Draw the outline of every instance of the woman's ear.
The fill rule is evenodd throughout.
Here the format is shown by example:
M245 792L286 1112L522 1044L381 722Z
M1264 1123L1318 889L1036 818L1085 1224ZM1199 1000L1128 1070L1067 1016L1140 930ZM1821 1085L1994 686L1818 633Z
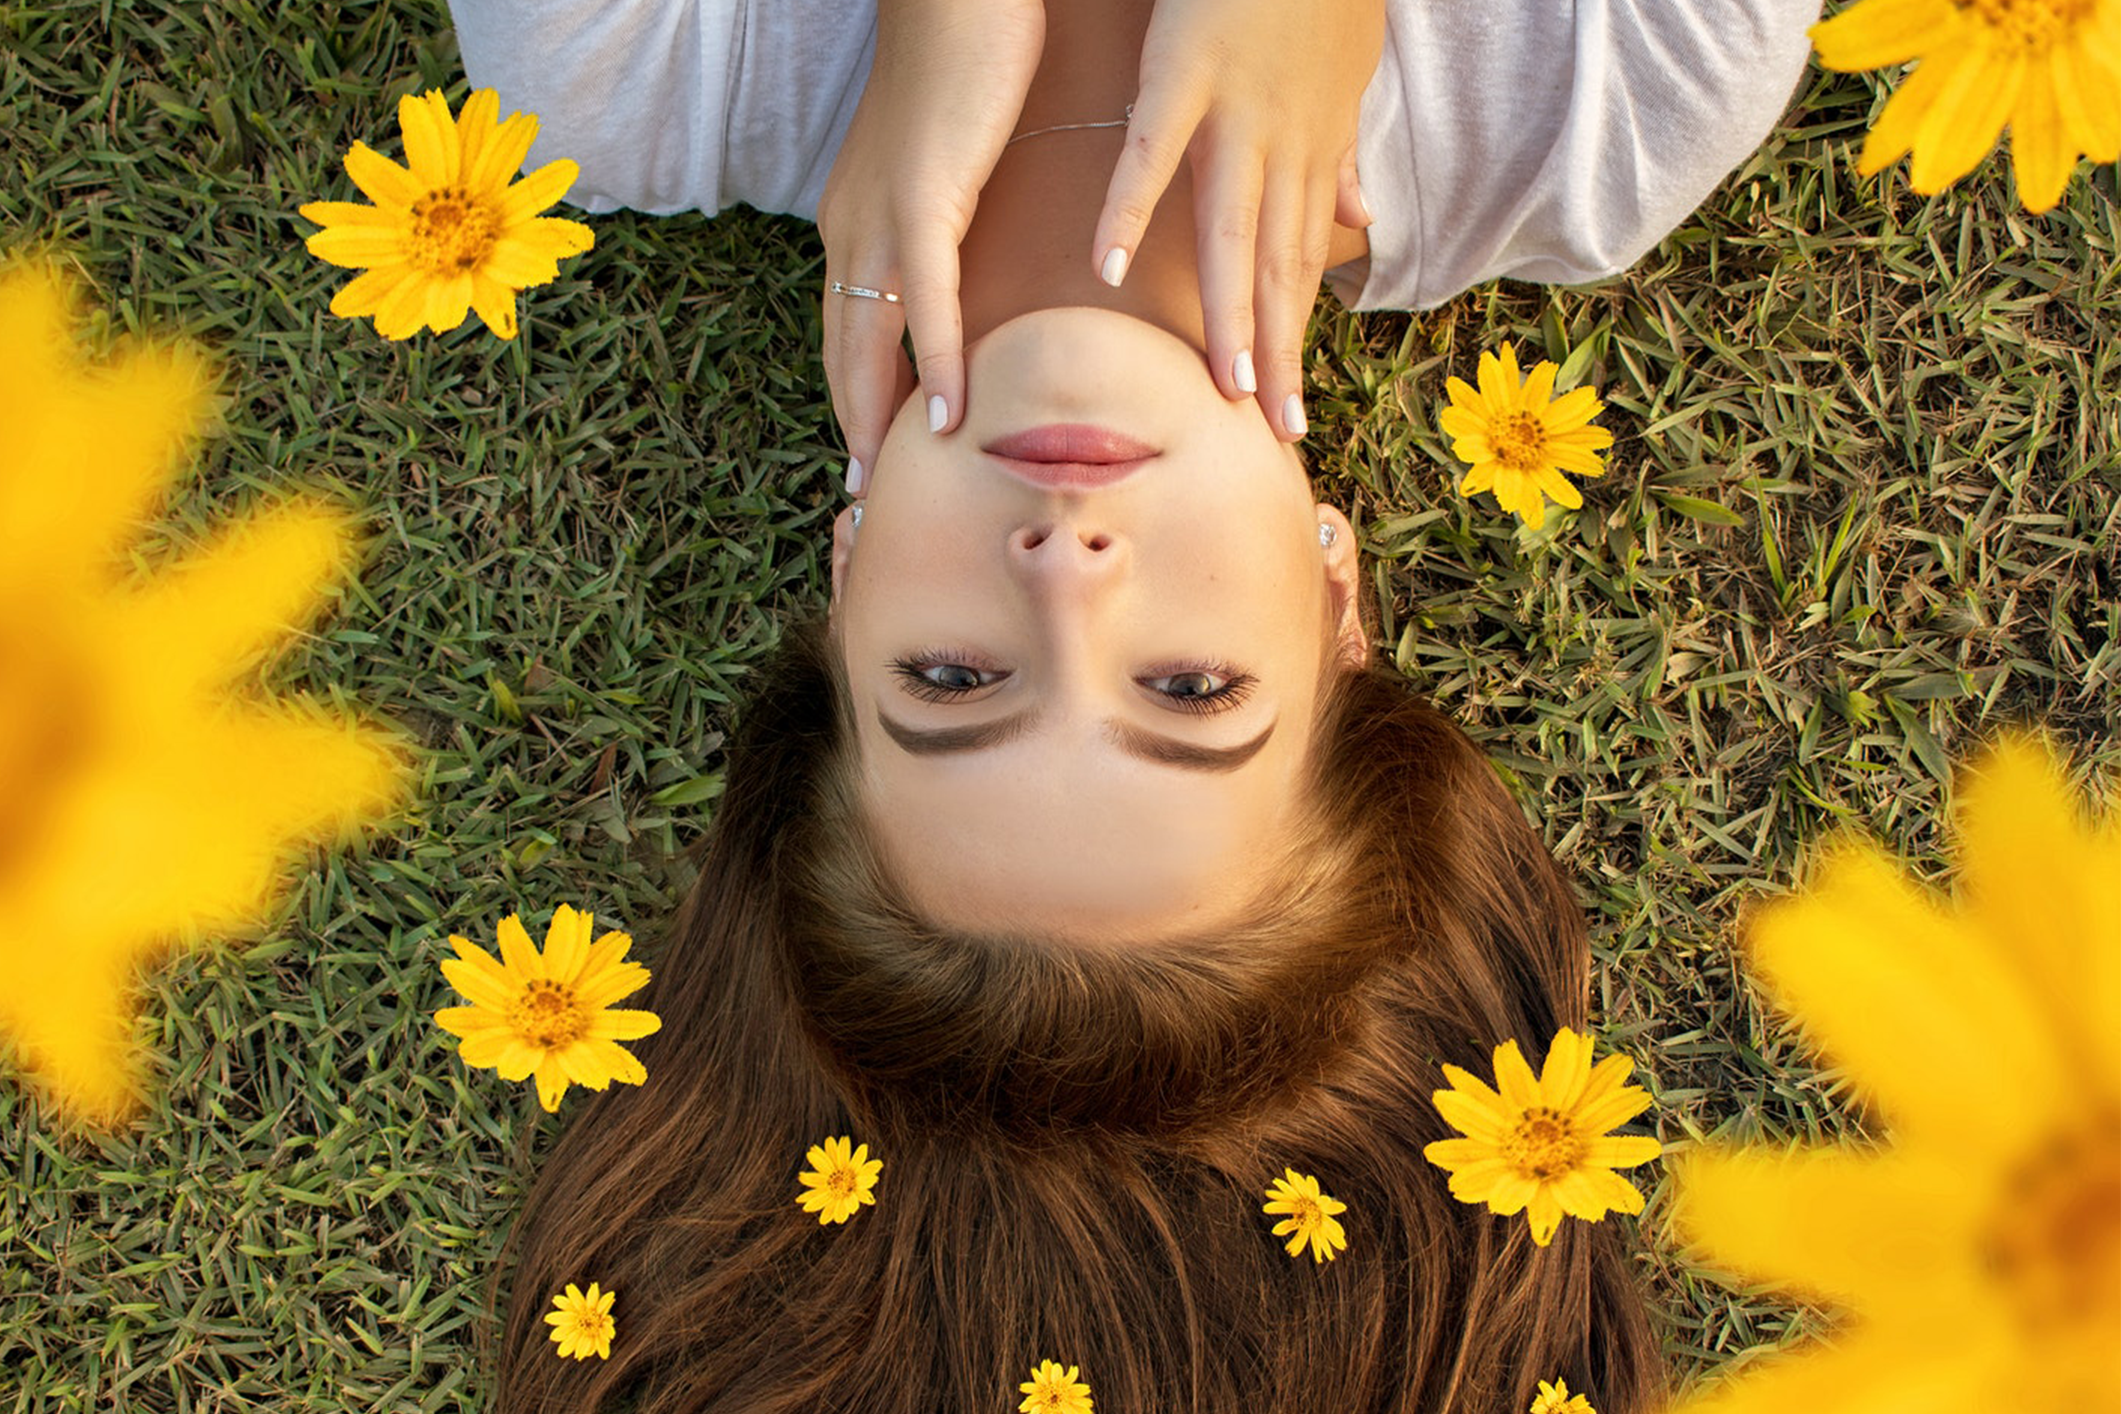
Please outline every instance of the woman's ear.
M833 522L833 540L830 565L830 611L836 615L844 587L845 578L856 533L857 520L862 504L858 502L841 510Z
M1338 657L1352 669L1367 666L1372 652L1361 614L1359 560L1354 529L1341 510L1321 503L1316 508L1322 543L1321 547L1328 590L1328 612L1338 644Z

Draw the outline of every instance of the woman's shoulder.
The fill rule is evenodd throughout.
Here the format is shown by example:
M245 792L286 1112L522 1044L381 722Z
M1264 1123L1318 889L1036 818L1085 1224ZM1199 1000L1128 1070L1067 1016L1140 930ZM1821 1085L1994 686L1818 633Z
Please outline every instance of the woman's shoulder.
M1357 307L1429 307L1498 275L1563 284L1600 278L1627 268L1689 214L1774 128L1803 70L1820 0L1722 0L1710 7L1655 0L1389 0L1386 49L1364 102L1359 158L1364 191L1374 214L1371 263Z
M531 163L566 157L579 162L582 173L568 201L593 212L629 208L656 214L717 210L737 202L810 216L866 73L874 39L874 0L453 0L449 2L470 84L497 90L502 109L537 113L541 126Z

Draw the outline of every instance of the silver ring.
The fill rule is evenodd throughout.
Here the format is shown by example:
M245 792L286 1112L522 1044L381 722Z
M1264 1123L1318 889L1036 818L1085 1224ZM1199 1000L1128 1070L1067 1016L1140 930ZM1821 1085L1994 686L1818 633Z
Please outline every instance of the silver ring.
M847 296L877 300L894 304L900 303L902 298L899 294L861 286L846 284L836 279L829 282L829 292Z

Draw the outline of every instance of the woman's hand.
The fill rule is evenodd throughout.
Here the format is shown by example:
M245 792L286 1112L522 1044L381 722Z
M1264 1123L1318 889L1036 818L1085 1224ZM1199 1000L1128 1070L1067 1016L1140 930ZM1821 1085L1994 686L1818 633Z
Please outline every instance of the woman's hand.
M1228 397L1254 395L1279 435L1291 441L1304 434L1300 353L1306 324L1324 272L1333 222L1356 228L1370 223L1358 189L1354 152L1361 99L1381 54L1385 25L1383 0L1157 0L1141 57L1139 95L1093 242L1093 260L1106 283L1118 285L1180 160L1189 157L1194 181L1201 289L1210 368Z
M962 418L965 399L957 250L973 219L977 198L1017 121L1044 42L1043 0L879 0L877 49L865 90L825 187L818 216L829 281L900 293L902 304L827 293L823 313L823 356L835 409L850 451L849 492L860 495L890 422L916 381L900 342L910 328L932 429L947 430Z

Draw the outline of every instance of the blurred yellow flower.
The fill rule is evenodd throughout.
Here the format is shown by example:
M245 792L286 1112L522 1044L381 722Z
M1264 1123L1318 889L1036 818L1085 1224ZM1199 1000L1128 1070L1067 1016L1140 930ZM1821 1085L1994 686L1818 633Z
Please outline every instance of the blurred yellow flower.
M1572 509L1582 506L1582 496L1562 472L1595 477L1606 471L1599 453L1613 442L1610 431L1588 424L1603 408L1592 389L1579 387L1557 398L1551 396L1558 365L1542 360L1527 377L1521 376L1513 346L1505 342L1498 353L1482 353L1477 364L1478 390L1455 376L1446 382L1451 404L1439 412L1439 427L1453 439L1452 452L1470 465L1459 487L1462 495L1493 491L1502 509L1518 516L1529 529L1543 525L1547 498Z
M1957 904L1948 907L1871 846L1842 844L1800 895L1764 910L1749 933L1751 962L1768 990L1877 1108L1881 1145L1703 1150L1674 1159L1675 1222L1705 1260L1841 1305L1853 1317L1835 1343L1753 1365L1686 1407L1693 1414L1836 1414L1914 1406L1934 1414L2113 1409L2121 1326L2121 819L2088 829L2056 762L2039 744L2011 739L1959 777L1960 877Z
M1071 1365L1064 1370L1057 1362L1046 1360L1033 1370L1031 1380L1018 1386L1025 1397L1018 1406L1020 1414L1091 1414L1093 1403L1088 1385L1077 1381L1079 1368Z
M1287 1236L1286 1250L1292 1257L1300 1254L1308 1242L1315 1263L1334 1259L1347 1245L1344 1229L1336 1216L1346 1210L1345 1204L1322 1193L1316 1178L1286 1168L1284 1176L1275 1180L1266 1193L1270 1201L1263 1205L1263 1213L1288 1215L1271 1230L1276 1237Z
M357 141L343 161L348 175L376 205L325 201L302 204L299 214L325 228L307 239L310 252L337 266L365 269L332 299L331 313L346 317L373 316L377 331L392 340L406 339L425 326L439 333L456 328L473 309L492 332L507 340L517 334L515 292L556 278L559 260L591 249L594 233L583 223L537 215L559 200L579 174L573 160L556 160L512 184L538 132L536 116L517 113L498 123L496 92L484 88L473 93L455 120L439 90L400 99L399 116L409 170Z
M1527 1414L1598 1414L1583 1393L1571 1395L1565 1380L1557 1380L1552 1384L1540 1381L1538 1394Z
M863 1205L874 1205L874 1192L882 1166L881 1160L869 1159L867 1146L852 1147L850 1137L827 1138L821 1146L812 1146L805 1155L811 1168L797 1175L804 1189L797 1201L806 1212L816 1213L820 1224L843 1223Z
M591 944L594 916L561 903L549 924L542 953L534 947L518 915L511 914L498 924L499 960L461 936L450 937L457 956L440 963L446 979L473 1005L441 1009L433 1015L438 1025L460 1038L459 1055L474 1068L494 1067L503 1079L516 1083L534 1074L542 1109L554 1113L571 1083L602 1091L614 1080L637 1085L647 1079L644 1065L617 1042L653 1035L662 1023L653 1011L609 1008L650 981L648 968L624 960L633 940L625 933L610 931Z
M117 1121L134 1103L131 993L141 968L177 944L254 926L276 893L293 847L372 824L392 806L404 777L396 739L295 698L261 701L236 687L297 629L354 561L347 517L317 505L288 504L228 523L206 543L142 575L134 546L210 417L212 375L199 355L180 347L129 347L102 366L88 367L71 337L73 290L56 269L26 261L0 272L0 522L13 549L0 557L0 917L0 1027L20 1044L25 1065L49 1084L60 1104L96 1121Z
M2040 213L2056 205L2081 153L2100 163L2121 158L2121 0L1860 0L1810 29L1822 66L1850 72L1921 61L1888 100L1859 157L1859 172L1870 176L1912 151L1909 182L1917 193L1935 194L1973 169L1994 146L2007 122L2020 198L2027 210Z
M548 1338L556 1344L558 1357L585 1360L592 1355L608 1360L615 1331L615 1320L611 1313L616 1293L602 1290L593 1281L586 1294L574 1283L568 1284L563 1294L551 1298L556 1310L544 1314L544 1321L553 1327Z
M1590 1040L1565 1027L1556 1034L1536 1079L1513 1039L1495 1048L1493 1059L1499 1089L1492 1089L1470 1073L1447 1063L1442 1069L1453 1088L1432 1092L1441 1115L1465 1137L1435 1141L1424 1147L1425 1158L1450 1172L1450 1190L1461 1202L1486 1203L1490 1211L1504 1217L1527 1211L1535 1243L1548 1246L1564 1214L1597 1222L1610 1210L1636 1215L1643 1208L1643 1195L1612 1169L1642 1164L1662 1153L1658 1139L1606 1133L1646 1109L1651 1099L1640 1088L1623 1084L1633 1066L1628 1057L1612 1054L1592 1068Z

